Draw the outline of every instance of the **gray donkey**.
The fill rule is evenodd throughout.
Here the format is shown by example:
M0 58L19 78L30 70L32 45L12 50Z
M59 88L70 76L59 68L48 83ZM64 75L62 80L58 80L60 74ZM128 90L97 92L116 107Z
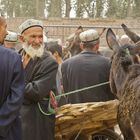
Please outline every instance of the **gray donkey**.
M117 97L120 102L118 109L117 117L119 125L120 128L124 137L124 140L140 140L140 66L138 56L139 55L135 55L140 52L140 42L135 41L136 44L134 46L128 45L120 46L116 39L116 37L113 31L109 28L107 32L106 37L109 48L113 50L112 62L111 66L110 77L110 86L112 91ZM133 33L131 31L131 37Z

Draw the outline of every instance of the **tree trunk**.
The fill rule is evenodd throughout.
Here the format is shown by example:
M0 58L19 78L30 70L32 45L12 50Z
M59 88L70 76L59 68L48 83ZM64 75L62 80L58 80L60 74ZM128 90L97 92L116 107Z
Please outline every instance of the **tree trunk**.
M100 18L103 10L103 0L96 0L96 13L97 11L96 16L98 18Z
M65 17L69 17L70 16L71 6L71 0L65 0L66 6Z
M49 10L48 8L49 12L49 17L61 17L61 0L51 0L51 2L49 6Z
M76 6L77 4L76 13L76 17L82 17L83 16L83 12L84 8L83 9L84 1L85 0L77 0Z

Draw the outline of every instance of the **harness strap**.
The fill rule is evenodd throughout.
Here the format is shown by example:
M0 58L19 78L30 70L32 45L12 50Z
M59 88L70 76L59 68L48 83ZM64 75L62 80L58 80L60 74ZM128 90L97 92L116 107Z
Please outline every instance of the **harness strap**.
M70 95L78 92L83 91L90 89L91 89L105 85L109 84L111 82L108 81L106 82L105 82L91 86L83 88L69 92L61 94L57 96L55 96L55 95L52 91L54 99L57 101L59 99L61 98L59 97ZM48 104L48 111L51 113L47 113L43 111L41 107L39 101L38 103L38 107L40 111L43 115L51 115L56 113L57 108L52 108L51 105L51 98L50 97L48 98L43 98L43 100L49 101Z

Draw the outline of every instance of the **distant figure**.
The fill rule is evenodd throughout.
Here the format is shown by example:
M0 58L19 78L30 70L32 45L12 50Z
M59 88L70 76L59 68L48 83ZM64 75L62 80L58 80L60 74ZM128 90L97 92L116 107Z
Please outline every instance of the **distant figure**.
M23 102L24 92L24 76L23 67L20 55L10 49L5 48L4 45L4 40L6 36L8 33L6 29L7 25L5 19L2 17L0 17L0 140L22 140L21 131L21 117L19 111L21 106Z
M72 57L66 60L62 65L62 76L63 82L64 92L68 92L72 91L91 86L109 81L110 66L110 62L109 59L99 54L98 53L99 45L100 41L99 34L96 30L92 29L80 33L81 44L80 45L83 51L75 56ZM68 103L82 103L86 102L103 101L114 99L114 97L110 90L109 84L105 85L102 85L102 86L91 89L87 89L87 90L68 95Z
M9 49L15 50L15 49L17 42L18 38L17 33L9 31L8 32L8 33L5 39L4 44L6 48L11 48Z
M61 84L62 77L61 68L61 64L63 63L62 56L62 46L59 45L58 42L54 41L56 42L50 41L52 42L48 42L46 48L52 55L59 65L58 70L56 77L56 80L58 92L59 94L62 93Z
M128 36L126 35L122 35L119 41L121 46L124 46L126 44L132 44L132 42Z
M46 48L52 55L59 65L56 77L56 83L59 95L60 94L64 93L63 92L62 80L61 65L63 63L62 54L62 46L57 43L59 42L55 41L51 41L46 44ZM59 101L59 105L64 104L65 101L66 103L66 98L61 97L61 99Z

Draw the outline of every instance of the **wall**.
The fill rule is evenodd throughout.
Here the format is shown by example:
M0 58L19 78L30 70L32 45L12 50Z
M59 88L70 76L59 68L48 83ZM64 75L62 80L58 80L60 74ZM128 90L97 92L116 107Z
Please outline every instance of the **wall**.
M53 38L59 38L63 41L61 42L65 42L67 37L71 34L75 32L76 28L79 26L83 26L84 28L84 30L91 28L96 28L100 33L104 27L108 28L109 27L113 28L114 32L119 36L120 36L125 33L123 31L120 26L123 22L124 23L130 28L132 28L132 30L138 34L140 34L140 19L128 19L124 20L108 19L95 19L87 18L89 19L73 18L70 19L66 18L49 18L47 19L41 19L44 23L45 27L45 31L48 32L48 37ZM27 19L28 18L14 18L12 19L7 19L8 29L11 30L18 32L18 27L21 23ZM102 46L106 46L105 35L105 31L104 33L101 37L101 44Z

